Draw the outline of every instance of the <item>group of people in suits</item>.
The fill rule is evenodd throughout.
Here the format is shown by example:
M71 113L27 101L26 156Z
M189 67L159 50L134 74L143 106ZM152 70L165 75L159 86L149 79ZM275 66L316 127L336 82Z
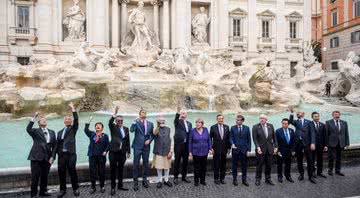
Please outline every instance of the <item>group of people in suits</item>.
M147 179L149 168L150 145L154 140L152 167L157 170L157 188L161 188L163 184L169 187L174 186L169 180L173 152L175 157L173 172L174 176L173 184L177 185L181 182L192 183L187 177L189 159L193 160L194 172L194 186L205 185L208 154L213 154L214 183L218 185L225 184L226 167L227 157L231 153L233 185L238 186L238 165L240 161L242 175L241 179L244 186L249 186L247 179L247 163L251 150L251 132L253 142L255 146L256 168L255 185L260 186L263 168L265 167L265 183L274 185L271 179L271 167L274 154L277 161L278 182L283 183L283 174L286 180L292 183L294 182L291 176L291 165L292 157L296 155L300 181L304 179L303 157L307 159L307 171L310 182L316 183L316 176L326 178L323 172L323 152L328 150L328 175L332 176L335 162L335 175L345 176L341 171L341 161L344 148L349 146L349 134L347 122L340 119L340 112L335 111L331 114L333 118L325 123L320 122L320 113L313 112L311 121L304 118L304 112L297 112L297 119L294 119L293 107L289 107L290 117L282 119L282 127L275 130L273 125L269 123L266 115L260 115L259 122L251 128L244 124L246 118L240 114L236 114L235 125L230 127L224 123L224 116L220 113L216 118L216 124L212 125L209 131L205 126L204 120L200 118L196 120L194 128L187 118L187 113L179 107L174 120L175 131L174 136L174 153L171 148L170 128L166 125L164 117L158 117L156 128L153 123L147 120L146 111L140 110L139 115L132 123L130 129L123 125L123 117L118 115L119 107L116 108L108 123L110 131L111 141L108 135L103 132L104 127L103 123L99 122L94 124L95 131L90 130L91 117L85 125L85 133L89 140L88 155L91 186L90 191L91 195L96 192L96 179L99 178L101 194L105 192L105 171L106 157L109 152L111 188L111 196L116 194L116 189L125 191L129 190L123 187L123 171L125 162L133 149L133 191L139 191L140 159L142 159L142 186L148 189L149 183ZM76 167L76 133L79 127L78 116L74 105L70 102L69 106L73 115L64 117L64 127L57 134L52 130L48 129L46 118L40 116L36 113L27 126L27 131L34 141L28 158L31 162L31 197L37 196L40 181L40 196L51 196L47 191L47 178L51 166L58 155L58 172L60 183L60 192L58 197L63 197L66 193L66 176L68 171L70 176L74 196L80 196ZM134 133L134 137L131 147L129 133ZM33 128L34 122L38 118L39 128ZM288 126L294 125L295 131Z

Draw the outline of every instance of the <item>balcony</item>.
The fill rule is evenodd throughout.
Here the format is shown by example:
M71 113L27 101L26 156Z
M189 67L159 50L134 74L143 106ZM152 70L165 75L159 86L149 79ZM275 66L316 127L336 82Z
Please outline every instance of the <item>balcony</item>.
M262 52L268 49L269 50L272 52L274 52L276 49L276 42L275 38L269 37L258 37L258 42L257 47L260 52Z
M17 40L27 40L29 41L31 45L35 45L37 39L36 38L36 28L17 27L10 27L9 30L9 40L11 44L15 45Z
M248 45L247 41L247 37L241 36L230 36L229 39L229 43L230 47L237 48L241 48L242 51L246 51L247 49L247 45Z
M300 38L287 38L286 40L285 49L286 49L288 53L289 52L292 50L298 50L298 52L302 52L303 47L302 46L302 39Z

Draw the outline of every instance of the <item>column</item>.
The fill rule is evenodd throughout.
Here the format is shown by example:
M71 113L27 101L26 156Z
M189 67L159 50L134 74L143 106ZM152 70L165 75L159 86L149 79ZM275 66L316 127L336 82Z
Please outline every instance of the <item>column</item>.
M151 3L153 6L153 21L154 21L153 25L154 27L153 26L154 31L159 38L159 2L160 4L159 0L152 0Z
M248 2L248 43L248 51L251 52L257 52L257 45L258 41L257 37L260 35L255 33L256 32L260 32L261 30L261 26L259 25L260 24L257 19L257 15L256 11L257 9L256 5L256 1L251 0L249 1ZM254 24L258 24L257 26L258 27L254 26ZM255 31L254 28L258 29Z
M274 30L273 33L275 32L275 35L273 34L271 35L272 37L277 36L274 38L276 41L276 51L279 52L285 52L285 47L286 39L290 36L287 34L289 30L287 27L290 27L285 23L287 22L284 15L285 5L285 1L283 0L277 0L276 9L276 16L273 20L274 24L275 23L275 31ZM273 24L272 24L271 25L273 28L274 26Z
M92 14L90 23L92 23L91 27L92 27L90 31L92 31L92 37L90 45L91 45L95 47L105 47L109 45L109 0L92 0Z
M121 0L121 38L122 40L125 36L127 31L127 16L128 18L127 11L127 3L130 1L128 0Z
M169 49L170 47L170 19L169 4L169 0L163 0L163 13L162 19L163 23L162 30L162 41L163 49Z
M112 17L111 22L112 26L112 34L111 42L112 48L118 48L119 46L119 5L118 0L112 0Z
M229 32L227 31L225 31L229 29L229 0L218 0L218 5L217 3L219 15L218 20L219 21L218 24L219 30L223 30L224 31L219 31L218 40L218 48L227 48L229 43ZM242 24L241 29L242 32L244 27ZM243 23L243 19L242 17L241 23ZM243 35L243 31L242 33L241 35Z
M304 12L302 20L303 20L303 29L302 27L303 35L303 41L309 43L311 43L311 31L312 27L311 22L311 2L309 1L304 1L304 5L303 3L304 9L303 7ZM326 19L326 17L324 14L324 19ZM325 2L324 0L323 2Z
M53 1L45 0L38 0L36 4L36 13L37 17L36 18L37 26L37 30L38 44L41 45L49 45L49 47L52 43L53 30L52 27L52 21L53 17L52 12L52 5Z
M191 28L191 15L189 21L187 16L188 12L187 13L188 3L189 3L191 8L191 1L187 2L189 0L177 0L175 1L171 1L172 5L172 13L171 13L174 18L172 22L172 31L174 35L172 38L173 43L172 44L172 48L181 48L179 47L185 48L189 43L190 45L191 41L187 42L187 33L191 34L191 30L189 30L188 25ZM189 36L191 40L191 35L189 35Z

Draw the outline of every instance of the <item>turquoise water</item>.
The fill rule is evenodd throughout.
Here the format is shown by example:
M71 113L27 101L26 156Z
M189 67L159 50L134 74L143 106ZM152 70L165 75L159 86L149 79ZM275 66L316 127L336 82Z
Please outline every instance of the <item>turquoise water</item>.
M27 161L27 157L32 144L32 140L25 130L29 120L25 119L23 120L0 121L0 168L21 167L25 167L29 166L29 161ZM88 162L87 153L87 148L89 141L83 130L85 125L91 113L80 113L80 126L76 138L77 145L78 163ZM360 119L360 112L358 111L348 112L342 111L342 119L347 121L349 125L350 139L350 144L360 143L360 125L358 124ZM197 118L203 118L205 122L205 126L208 127L216 123L216 112L189 112L188 116L188 120L194 123ZM304 110L306 113L306 117L309 119L312 111L319 111L321 114L321 120L324 121L331 118L331 112L333 109L330 110L323 106L319 105L302 105L300 109ZM281 119L289 116L288 112L284 111L283 113L274 113L269 115L269 122L273 124L278 129L281 125ZM57 117L59 118L48 119L48 128L57 131L63 128L63 117ZM99 114L94 114L93 124L94 123L99 121L104 123L105 127L105 132L109 134L109 129L107 125L111 115ZM258 114L254 115L248 114L245 113L245 125L252 126L258 122ZM173 125L174 114L166 114L165 116L167 125L172 129L172 137L174 132ZM235 114L225 114L225 123L229 125L235 125ZM124 124L129 127L135 116L124 116ZM155 124L156 116L155 114L149 114L148 119ZM133 134L131 134L131 139L133 138ZM34 127L38 127L36 123Z

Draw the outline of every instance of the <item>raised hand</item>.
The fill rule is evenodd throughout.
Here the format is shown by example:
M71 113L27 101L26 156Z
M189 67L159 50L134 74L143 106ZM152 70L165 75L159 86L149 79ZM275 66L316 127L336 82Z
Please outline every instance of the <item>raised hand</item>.
M117 115L119 110L119 106L117 106L116 105L114 114Z
M294 111L292 106L289 106L288 109L292 114Z
M74 112L75 111L75 107L73 103L71 101L68 106L69 106L70 109Z
M35 119L39 116L39 112L35 112L34 116L32 117Z
M91 123L92 119L93 121L93 116L91 115L89 119L89 122L87 123Z

